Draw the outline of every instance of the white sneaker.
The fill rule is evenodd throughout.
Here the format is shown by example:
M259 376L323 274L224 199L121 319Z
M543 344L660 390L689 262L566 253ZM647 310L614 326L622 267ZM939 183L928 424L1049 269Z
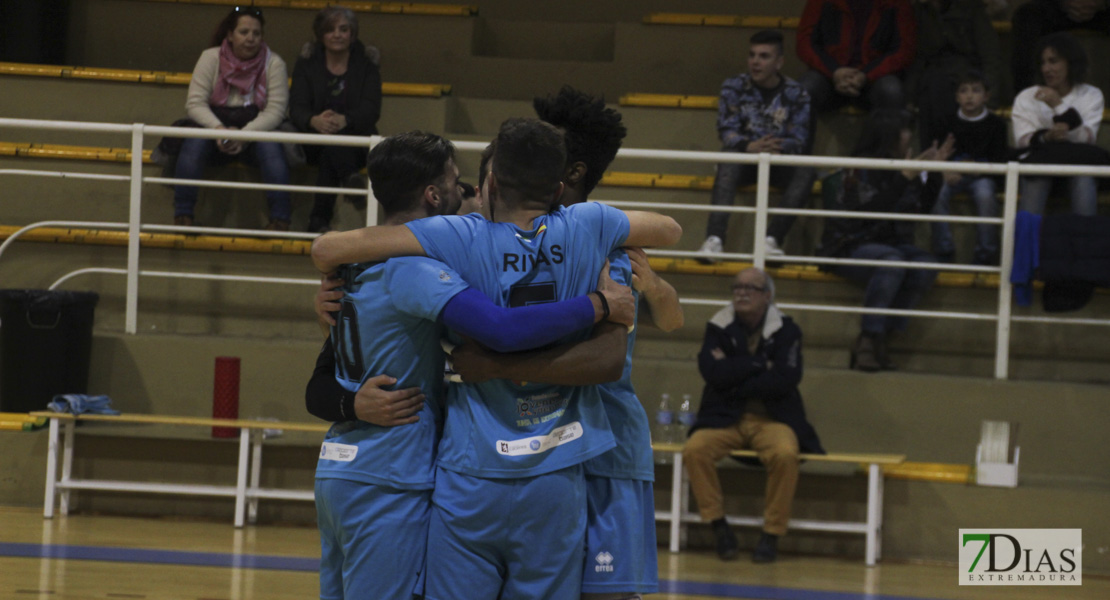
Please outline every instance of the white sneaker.
M767 256L784 256L784 252L778 245L774 237L772 236L767 236L765 243L765 252Z
M723 242L721 238L714 235L709 235L700 248L698 252L720 254L723 250ZM715 264L721 261L718 257L705 256L697 258L700 261L707 264Z

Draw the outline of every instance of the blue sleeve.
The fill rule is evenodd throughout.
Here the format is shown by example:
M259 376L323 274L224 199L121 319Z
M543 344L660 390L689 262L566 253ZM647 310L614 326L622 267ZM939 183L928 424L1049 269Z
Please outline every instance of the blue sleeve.
M588 296L580 296L570 300L511 308L498 306L480 291L471 288L451 298L441 315L445 324L456 332L469 337L498 352L512 352L530 349L550 344L576 331L592 327L594 320L594 307Z
M390 296L396 308L405 313L432 321L436 321L443 309L452 298L470 286L454 271L444 263L421 257L405 257L392 259L385 264L389 275L389 286Z
M578 248L598 248L602 256L606 256L624 244L628 237L630 230L628 218L622 211L598 202L583 202L565 209L569 222L575 225L575 239Z

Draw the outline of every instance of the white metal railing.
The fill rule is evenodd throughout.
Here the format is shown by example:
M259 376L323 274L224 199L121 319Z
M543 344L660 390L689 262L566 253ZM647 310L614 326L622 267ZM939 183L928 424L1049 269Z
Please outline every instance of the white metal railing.
M1009 281L1012 261L1019 175L1090 175L1110 178L1110 167L970 163L690 151L680 151L625 148L617 156L631 159L750 164L757 165L756 200L754 207L695 205L674 203L598 200L616 207L654 210L747 213L755 214L753 253L718 253L713 257L753 261L761 269L770 261L811 264L840 264L1000 274L997 310L990 313L926 310L879 309L807 303L778 303L791 310L996 321L995 378L1007 379L1011 322L1095 325L1110 325L1110 320L1014 316L1011 308L1012 287ZM146 136L165 136L373 147L382 136L322 136L311 134L164 127L160 126L0 118L0 128L131 134L131 158L128 176L74 172L0 169L0 175L27 176L129 182L129 215L127 224L73 221L44 221L21 228L0 245L0 254L25 232L41 227L74 226L128 230L127 269L87 268L70 272L51 285L51 290L74 277L90 273L122 274L126 276L125 332L133 334L137 331L138 276L245 281L316 286L318 280L139 270L140 231L212 233L297 239L313 238L314 234L236 229L143 225L140 217L143 183L316 193L365 194L368 202L366 225L376 225L376 205L372 190L214 181L201 181L142 176L142 154ZM1005 176L1003 215L997 218L771 208L769 202L771 165L979 173ZM768 258L763 241L766 237L769 214L938 222L995 224L1001 226L1001 264L997 267L936 263L902 262L787 255ZM706 252L674 250L652 250L652 256L706 257ZM682 302L689 305L724 306L726 301L683 297ZM487 145L481 142L455 142L458 151L479 152Z

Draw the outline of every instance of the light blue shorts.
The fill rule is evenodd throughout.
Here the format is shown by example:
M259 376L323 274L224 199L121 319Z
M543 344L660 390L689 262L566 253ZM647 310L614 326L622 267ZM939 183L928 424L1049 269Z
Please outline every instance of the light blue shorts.
M429 535L426 600L537 600L577 600L581 593L582 570L586 521L586 487L582 466L578 465L539 476L517 479L485 479L438 468Z
M327 600L370 598L385 600L411 600L424 564L432 490L405 490L341 479L316 479L315 488L318 527L321 535L320 599Z
M651 481L587 476L588 520L584 574L582 589L583 593L654 593L658 591L658 570L654 502Z

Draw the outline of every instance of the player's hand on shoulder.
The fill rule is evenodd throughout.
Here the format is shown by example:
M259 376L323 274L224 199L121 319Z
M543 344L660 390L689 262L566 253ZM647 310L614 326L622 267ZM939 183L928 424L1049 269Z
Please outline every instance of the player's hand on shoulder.
M599 276L597 291L606 299L609 310L609 315L605 320L624 325L631 330L635 322L636 303L631 290L628 286L618 284L612 280L609 273L610 266L607 260Z
M632 288L643 294L649 294L654 291L659 281L659 277L650 266L649 260L646 254L641 248L634 247L624 248L630 260L632 271Z
M314 299L314 307L316 314L321 322L334 327L336 323L333 313L339 311L341 307L338 301L344 296L343 292L337 289L344 284L343 280L336 277L335 273L330 273L321 277L321 285Z
M396 383L396 379L387 375L379 375L367 379L356 394L355 401L355 412L357 419L381 426L394 426L410 424L419 421L418 413L423 407L425 396L419 387L396 390L385 390L381 387Z
M497 366L494 354L477 343L469 342L454 346L450 355L450 361L453 371L462 377L463 381L467 383L480 383L497 377L495 373Z

